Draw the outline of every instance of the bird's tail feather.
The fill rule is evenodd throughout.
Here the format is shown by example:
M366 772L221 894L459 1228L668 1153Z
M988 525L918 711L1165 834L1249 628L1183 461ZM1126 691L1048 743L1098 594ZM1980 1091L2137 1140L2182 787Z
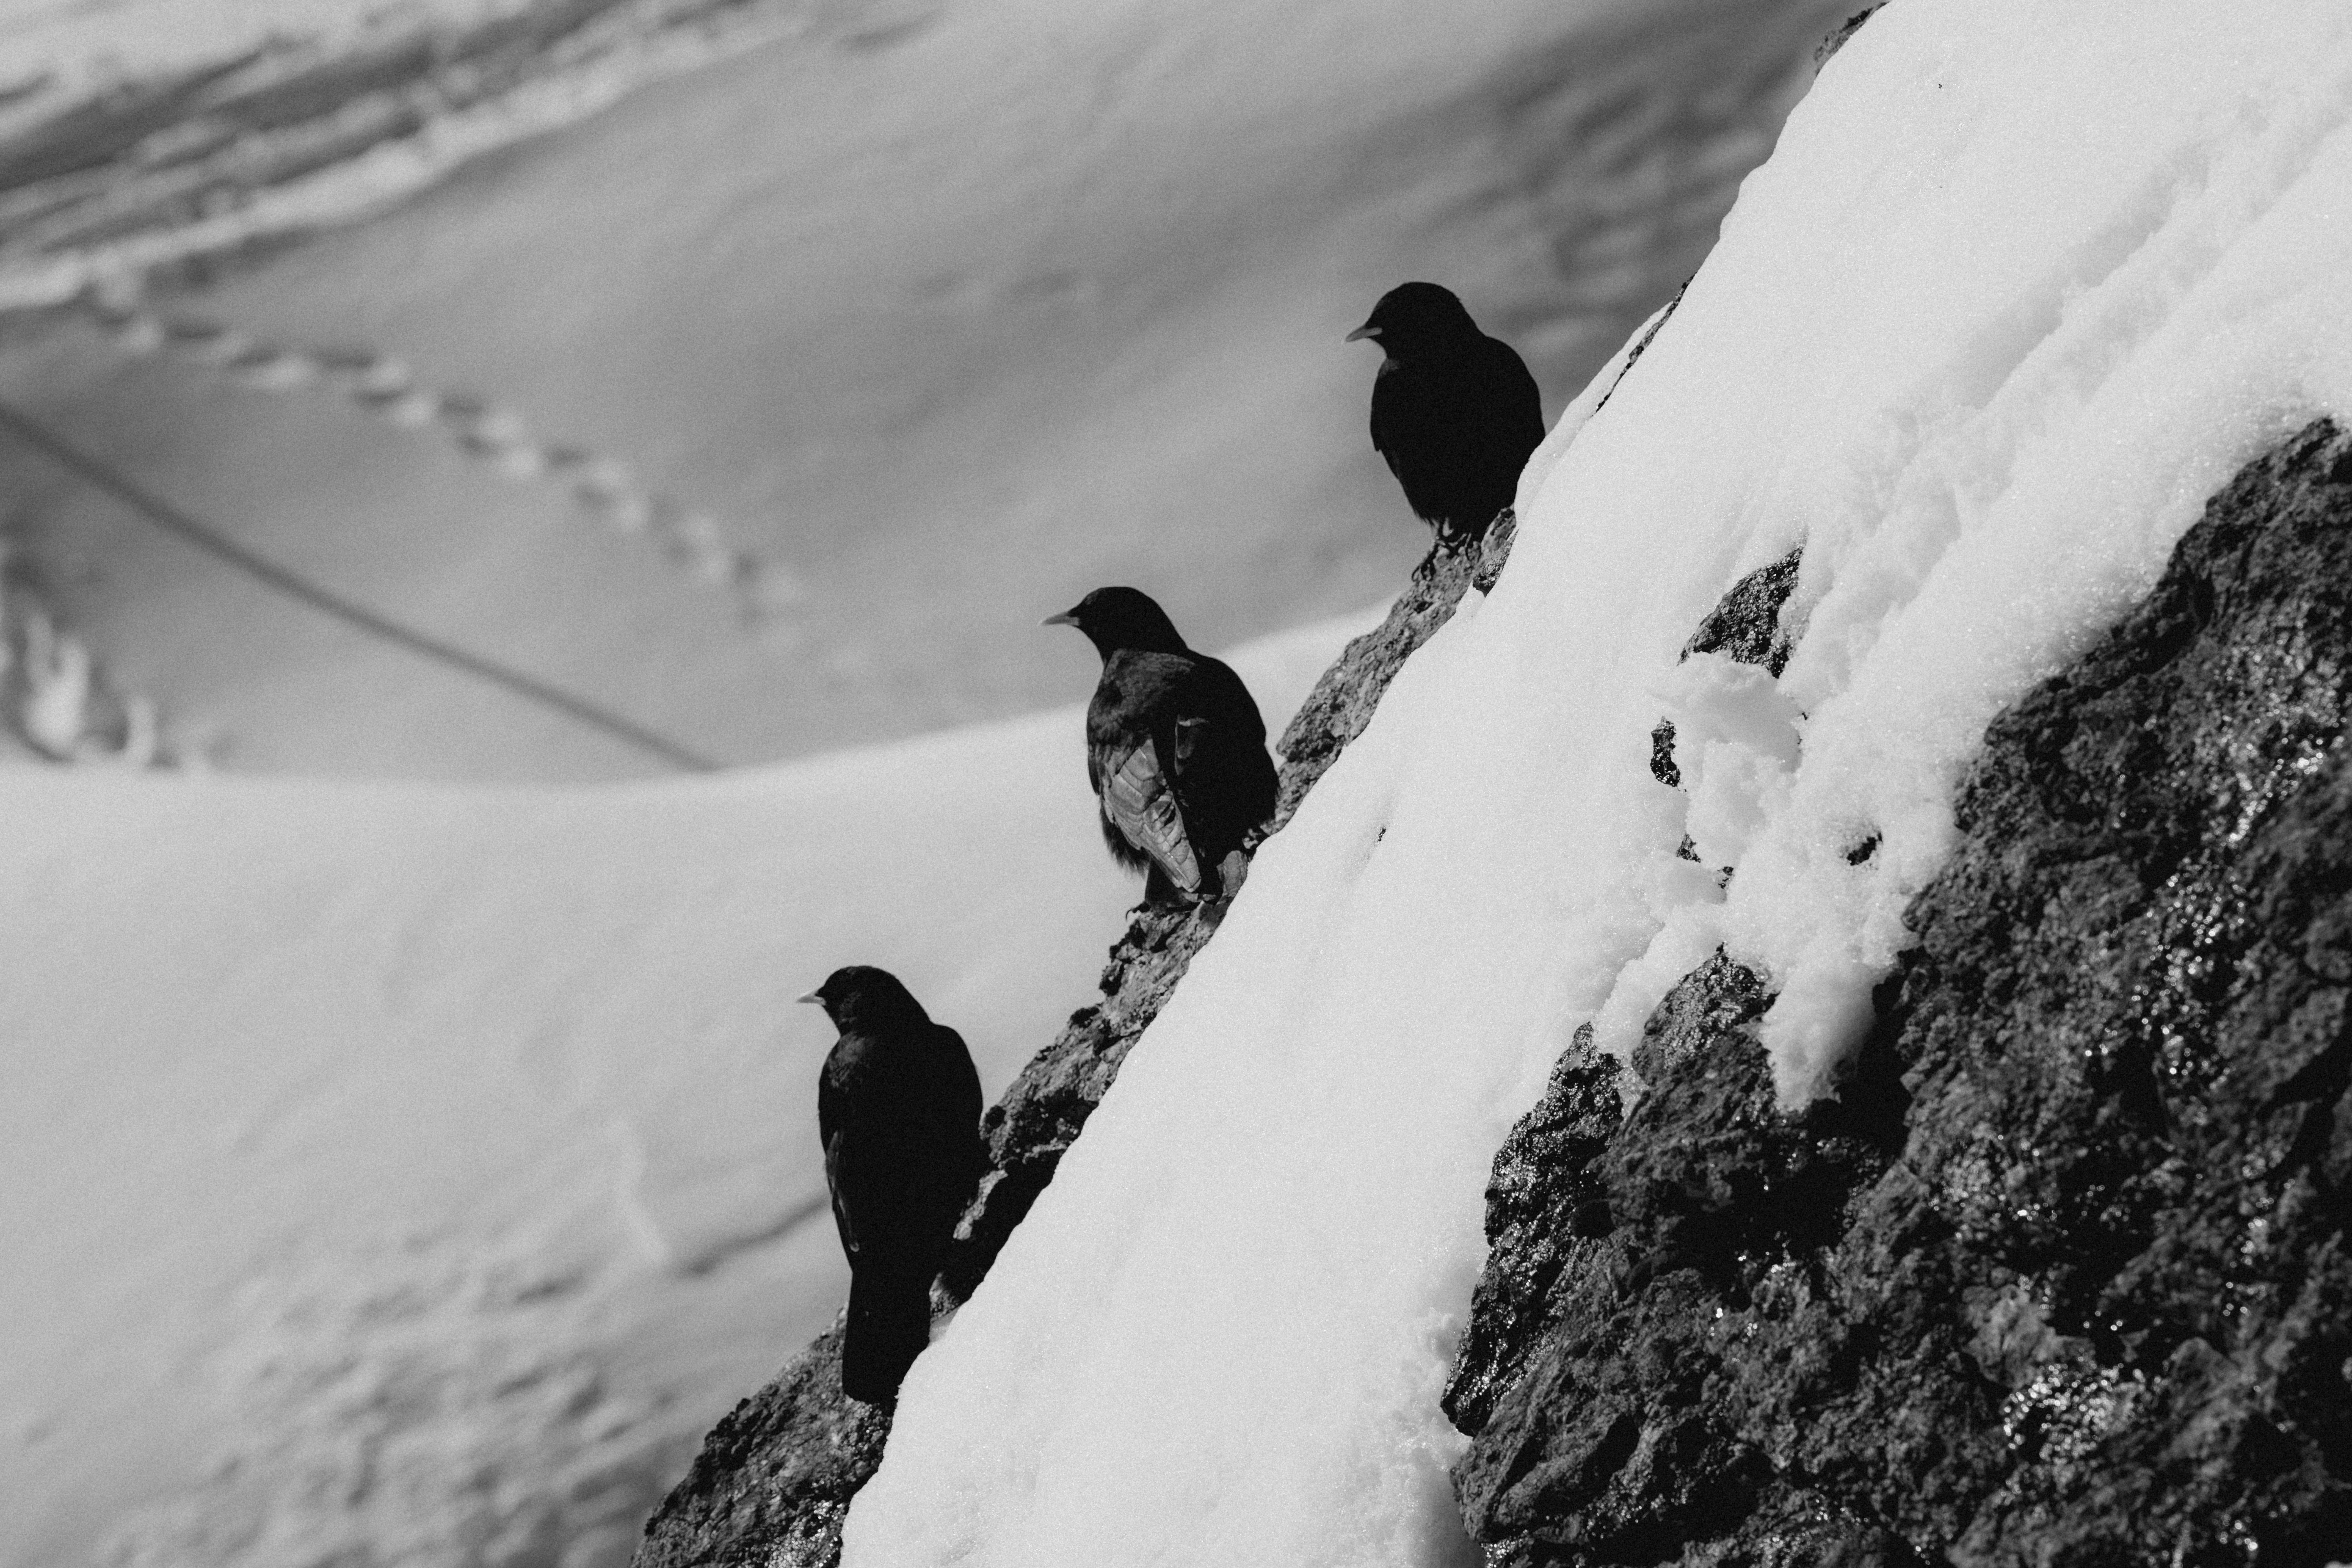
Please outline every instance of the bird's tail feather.
M1105 782L1103 799L1108 815L1130 841L1145 851L1175 888L1191 896L1202 887L1202 870L1188 835L1179 799L1160 764L1156 746L1148 741L1130 751Z
M866 1404L893 1404L904 1375L929 1342L930 1314L929 1279L916 1272L867 1270L854 1273L842 1356L842 1384L845 1394Z

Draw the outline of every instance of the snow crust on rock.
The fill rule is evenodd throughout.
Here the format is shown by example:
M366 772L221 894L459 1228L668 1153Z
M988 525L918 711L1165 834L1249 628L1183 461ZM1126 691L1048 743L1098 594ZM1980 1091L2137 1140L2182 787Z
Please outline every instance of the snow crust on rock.
M2197 0L1897 0L1831 60L1676 312L1598 413L1590 392L1547 444L1510 568L1404 667L1373 722L1257 861L1247 887L981 1289L909 1377L886 1460L848 1516L849 1566L1469 1563L1444 1472L1459 1446L1436 1401L1481 1256L1482 1191L1493 1152L1580 1024L1622 1053L1665 988L1721 942L1777 987L1765 1031L1787 1100L1827 1089L1905 935L1902 910L1948 851L1953 789L1991 716L2127 608L2228 474L2313 415L2352 410L2352 14L2332 0L2215 7ZM1781 679L1678 650L1732 583L1801 543L1802 573L1782 621L1799 636ZM1661 715L1675 719L1686 795L1651 779L1648 735ZM1685 831L1735 877L1675 856Z
M0 770L0 875L17 894L0 911L0 1011L9 1028L0 1082L0 1564L553 1564L617 1568L710 1422L833 1317L847 1284L826 1203L814 1091L832 1029L793 999L841 963L882 963L968 1039L993 1094L1085 995L1137 885L1103 854L1083 768L1082 714L1069 710L713 779L556 792ZM1253 644L1231 656L1277 727L1347 639L1378 616L1328 623Z

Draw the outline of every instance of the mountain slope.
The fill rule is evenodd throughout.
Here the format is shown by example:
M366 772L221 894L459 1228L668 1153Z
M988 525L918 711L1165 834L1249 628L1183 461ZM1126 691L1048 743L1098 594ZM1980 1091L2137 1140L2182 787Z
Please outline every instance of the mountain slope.
M740 763L1026 711L1058 700L1066 666L1033 623L1102 582L1138 582L1205 647L1343 611L1390 592L1426 543L1364 433L1375 354L1339 340L1385 289L1412 275L1444 279L1527 353L1555 409L1706 255L1722 215L1810 75L1810 47L1841 0L1515 0L1456 16L1410 5L862 4L807 5L795 32L704 70L652 84L585 123L504 150L369 223L155 278L145 304L188 334L142 358L86 320L0 336L0 394L247 544L398 618L601 701L701 753ZM129 689L152 694L186 742L239 770L528 780L630 776L647 762L260 593L0 436L0 481L27 556L47 564L58 605ZM581 466L516 482L501 433L513 427L625 469L628 488L760 557L768 574L751 610L632 508L580 502ZM267 344L399 369L432 396L354 406L352 371L277 390Z
M1094 973L1135 888L1103 855L1083 773L1080 714L1071 710L774 770L675 784L557 792L0 772L0 860L11 887L0 1009L11 1021L0 1216L15 1250L0 1292L15 1350L0 1367L0 1427L18 1447L0 1472L0 1562L280 1564L341 1552L379 1565L560 1549L573 1565L617 1563L698 1434L735 1394L827 1321L846 1282L827 1215L813 1098L829 1030L792 999L843 962L885 963L966 1035L992 1091ZM1240 650L1235 662L1278 720L1350 627L1341 624Z
M1470 1557L1445 1474L1462 1445L1438 1405L1479 1263L1481 1197L1493 1153L1580 1027L1622 1060L1669 990L1720 946L1764 977L1770 998L1756 1025L1780 1096L1800 1106L1831 1085L1871 1022L1873 992L1910 942L1903 912L1953 848L1953 790L1993 717L2130 610L2226 478L2315 412L2352 408L2352 19L2320 3L2222 15L2202 5L1902 3L1866 25L1825 69L1673 317L1600 410L1557 431L1506 574L1403 666L1376 715L1278 837L976 1293L909 1378L882 1466L848 1513L846 1563L1404 1563ZM1727 587L1803 543L1782 674L1680 650ZM1651 735L1671 718L1684 793L1653 778Z

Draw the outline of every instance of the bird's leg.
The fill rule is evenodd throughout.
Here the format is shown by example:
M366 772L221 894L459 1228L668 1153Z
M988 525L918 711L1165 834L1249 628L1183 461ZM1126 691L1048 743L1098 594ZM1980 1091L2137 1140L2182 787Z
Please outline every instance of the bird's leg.
M1442 557L1449 557L1461 553L1465 546L1464 535L1449 530L1444 524L1433 524L1432 542L1421 564L1421 569L1433 570Z

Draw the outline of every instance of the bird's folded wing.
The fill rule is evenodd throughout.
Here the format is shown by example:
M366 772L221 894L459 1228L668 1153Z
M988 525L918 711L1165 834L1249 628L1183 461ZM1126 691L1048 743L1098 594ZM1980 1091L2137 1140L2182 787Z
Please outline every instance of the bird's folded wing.
M844 1186L851 1178L847 1169L847 1152L843 1136L836 1132L824 1141L824 1163L832 1208L844 1250L854 1265L861 1250L851 1205L844 1198Z
M1172 885L1184 893L1196 893L1202 886L1202 869L1191 843L1172 784L1161 768L1156 746L1148 741L1133 748L1107 773L1101 797L1107 816L1127 840L1151 858Z

